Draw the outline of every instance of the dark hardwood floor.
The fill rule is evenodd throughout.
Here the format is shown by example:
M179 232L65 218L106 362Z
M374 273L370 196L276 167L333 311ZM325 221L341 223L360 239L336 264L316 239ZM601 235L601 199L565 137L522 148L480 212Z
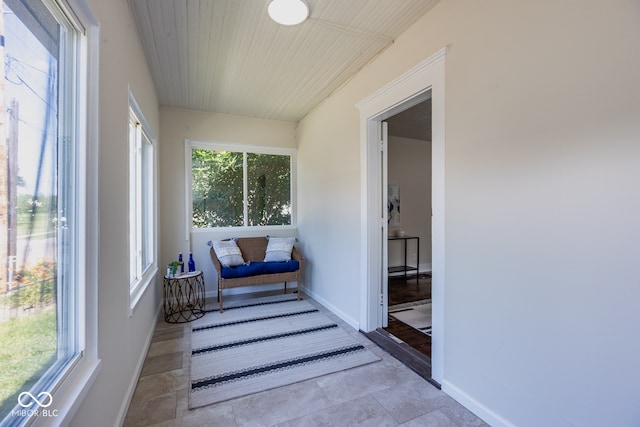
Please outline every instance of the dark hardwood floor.
M431 275L422 273L417 280L415 275L406 277L408 278L406 279L402 276L390 277L388 283L388 292L389 306L431 298Z
M420 274L417 280L415 276L410 276L405 280L404 276L400 277L393 277L389 279L388 290L389 306L395 305L427 299L431 299L431 275L427 274ZM431 337L389 316L389 322L386 331L404 342L431 360Z
M380 329L364 334L370 339L435 386L440 389L440 385L431 378L431 337L399 321L389 317L388 328ZM389 279L388 290L389 306L427 299L431 299L431 274L420 274L418 278L414 275L407 278L401 277L393 277Z

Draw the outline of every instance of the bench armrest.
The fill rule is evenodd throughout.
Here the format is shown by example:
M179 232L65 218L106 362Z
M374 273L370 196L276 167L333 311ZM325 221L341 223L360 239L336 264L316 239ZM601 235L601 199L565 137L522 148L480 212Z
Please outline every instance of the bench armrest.
M218 274L218 276L220 276L222 269L222 267L213 247L211 247L210 250L210 256L216 270Z
M298 248L294 246L292 250L292 253L291 258L298 261L300 264L301 267L304 260L304 258L302 254Z

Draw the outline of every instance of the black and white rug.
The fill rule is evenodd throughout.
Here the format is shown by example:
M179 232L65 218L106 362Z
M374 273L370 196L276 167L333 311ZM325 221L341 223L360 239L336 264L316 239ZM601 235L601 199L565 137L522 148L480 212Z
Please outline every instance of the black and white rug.
M282 295L252 301L240 307L227 307L223 313L212 312L192 323L189 408L194 408L290 384L380 360L377 356L309 302L305 300L297 301L295 295Z
M389 315L402 322L430 336L432 332L432 307L431 300L425 300L416 303L393 306L389 306Z

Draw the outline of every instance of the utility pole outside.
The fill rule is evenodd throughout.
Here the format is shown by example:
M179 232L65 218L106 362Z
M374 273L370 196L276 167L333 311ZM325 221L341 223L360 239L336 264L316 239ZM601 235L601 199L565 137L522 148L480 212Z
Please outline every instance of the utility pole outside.
M5 95L5 69L4 65L5 59L4 17L2 3L0 1L0 58L1 62L0 67L0 293L6 293L8 286L7 278L9 266L9 212L10 208L9 201L9 172L7 130Z

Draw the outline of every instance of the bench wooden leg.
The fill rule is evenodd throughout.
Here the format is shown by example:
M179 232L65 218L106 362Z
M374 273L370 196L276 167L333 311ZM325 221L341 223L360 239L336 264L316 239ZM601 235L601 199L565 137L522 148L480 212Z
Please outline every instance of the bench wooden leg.
M285 280L284 285L284 292L286 295L287 291L287 283Z
M218 293L219 311L221 313L223 313L223 304L222 291L219 287L218 289Z

